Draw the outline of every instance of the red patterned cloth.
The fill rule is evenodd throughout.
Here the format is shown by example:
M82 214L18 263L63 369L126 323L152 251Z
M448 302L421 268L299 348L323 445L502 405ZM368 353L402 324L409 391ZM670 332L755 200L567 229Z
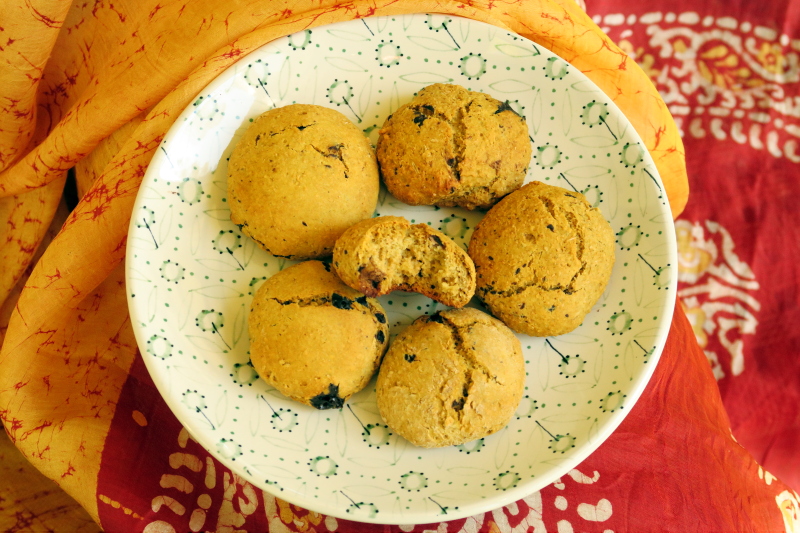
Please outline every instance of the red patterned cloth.
M676 224L681 264L679 297L716 376L734 436L763 465L794 488L800 487L800 270L800 213L793 204L800 191L800 1L683 3L665 10L659 1L638 2L634 10L630 2L601 0L590 3L590 12L605 31L643 66L663 96L683 133L691 192L689 203Z

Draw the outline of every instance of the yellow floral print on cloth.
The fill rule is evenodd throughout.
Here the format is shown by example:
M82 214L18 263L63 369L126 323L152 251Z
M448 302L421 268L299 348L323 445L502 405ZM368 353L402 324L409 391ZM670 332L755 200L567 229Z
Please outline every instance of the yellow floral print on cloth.
M596 15L593 20L620 42L620 47L639 63L655 83L685 136L696 139L730 140L757 150L765 150L773 157L786 159L794 163L800 162L798 139L800 135L800 102L795 91L786 90L787 85L797 84L800 79L800 39L782 35L773 28L728 16L701 16L697 11L671 12L653 10L637 15L620 16L616 14Z
M759 288L759 284L749 266L740 260L735 251L735 245L728 231L716 222L708 221L703 224L692 224L684 220L677 220L676 227L679 256L679 280L683 282L679 294L700 346L704 349L717 379L725 376L718 359L724 355L733 375L740 375L744 370L743 345L747 336L755 334L758 323L755 314L761 307L754 295Z

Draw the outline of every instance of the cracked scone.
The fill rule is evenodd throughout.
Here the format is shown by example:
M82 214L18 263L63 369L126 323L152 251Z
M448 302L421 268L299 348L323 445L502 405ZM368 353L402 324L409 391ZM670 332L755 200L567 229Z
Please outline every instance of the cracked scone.
M264 249L273 255L295 259L305 259L329 256L335 241L347 227L371 216L377 203L379 188L379 174L374 150L359 128L338 111L315 105L295 104L270 110L256 118L236 144L228 162L227 201L231 211L231 220Z
M387 425L394 431L416 445L430 448L460 444L484 437L505 427L519 405L524 390L525 370L521 346L517 337L500 321L476 309L465 308L442 311L429 316L423 315L397 336L390 346L379 371L377 383L377 406Z
M419 293L451 307L461 307L467 304L475 293L475 271L473 263L467 253L445 234L425 224L410 224L404 217L384 216L361 221L350 228L336 241L333 256L333 268L345 284L369 296L375 297L387 294L394 290L400 290Z
M614 263L615 234L599 210L592 207L580 193L534 181L512 193L491 209L476 227L469 244L469 253L475 262L477 275L477 294L495 316L517 332L535 336L550 336L564 334L578 327L602 294L609 281Z
M507 104L483 93L470 91L455 84L434 84L424 88L413 100L393 113L379 131L377 154L383 180L390 192L401 201L413 205L461 206L470 209L488 209L501 198L522 185L532 153L526 121Z
M285 269L265 281L254 296L249 317L250 357L255 369L262 378L288 397L319 409L341 408L346 399L366 386L376 370L387 347L388 327L385 312L378 302L344 285L324 262L308 260Z

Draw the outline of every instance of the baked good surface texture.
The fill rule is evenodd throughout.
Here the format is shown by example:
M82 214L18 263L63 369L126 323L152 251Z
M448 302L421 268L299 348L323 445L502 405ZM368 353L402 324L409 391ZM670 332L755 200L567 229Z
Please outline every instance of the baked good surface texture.
M519 405L524 390L525 370L520 342L510 329L496 319L474 308L448 310L420 317L398 335L392 343L379 370L376 393L378 409L389 427L414 444L429 448L460 444L492 434L506 425Z
M470 209L487 209L505 195L522 185L532 153L526 121L506 102L502 102L484 93L469 91L455 84L434 84L423 88L412 101L400 107L388 118L379 132L377 154L384 182L391 193L401 201L413 205L460 206Z
M268 111L255 119L236 144L228 162L227 200L231 211L231 220L264 249L274 255L296 259L305 259L329 256L336 239L351 225L372 215L377 203L379 188L379 174L374 150L359 128L338 111L316 105L295 104Z
M577 328L606 289L614 263L615 234L599 210L592 207L581 193L534 181L513 192L490 210L477 226L470 240L469 253L475 262L477 275L477 294L494 315L516 331L534 336L561 335Z
M341 279L351 287L373 297L384 295L394 290L401 290L419 293L451 307L461 307L467 304L475 293L475 271L473 263L468 254L444 233L425 224L412 224L402 217L384 216L361 221L350 228L336 241L333 256L333 267Z
M364 388L375 372L388 344L388 326L385 312L378 302L344 285L325 263L318 261L306 261L282 270L263 283L254 296L248 322L250 338L250 358L255 369L262 378L288 397L319 409L340 408L348 397Z

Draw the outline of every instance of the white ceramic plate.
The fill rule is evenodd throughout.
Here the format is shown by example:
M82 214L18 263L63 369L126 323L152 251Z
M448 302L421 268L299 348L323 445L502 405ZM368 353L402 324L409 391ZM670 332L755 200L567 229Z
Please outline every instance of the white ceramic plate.
M175 122L152 160L141 187L131 220L126 268L130 313L143 359L166 402L192 435L224 464L255 485L287 501L324 514L366 522L404 524L434 522L464 517L503 506L546 486L581 462L614 431L642 392L659 358L670 325L676 290L676 247L670 210L656 168L636 132L611 100L575 68L539 45L490 25L450 16L421 14L350 21L309 30L276 40L239 61L210 84ZM522 336L527 376L525 396L509 425L494 435L464 445L432 450L417 448L391 432L376 411L373 383L339 410L319 411L288 400L258 377L249 364L247 318L250 301L260 282L292 263L261 251L230 222L226 196L226 163L233 146L252 118L273 107L296 103L314 103L339 110L360 126L374 143L385 118L424 86L436 82L454 83L493 95L527 118L534 154L527 177L584 193L599 208L617 233L616 265L608 289L580 327L570 334L545 339ZM382 190L377 215L399 215L439 228L465 247L481 214L460 209L406 206ZM435 312L437 303L416 294L394 293L382 298L394 336L420 314Z

